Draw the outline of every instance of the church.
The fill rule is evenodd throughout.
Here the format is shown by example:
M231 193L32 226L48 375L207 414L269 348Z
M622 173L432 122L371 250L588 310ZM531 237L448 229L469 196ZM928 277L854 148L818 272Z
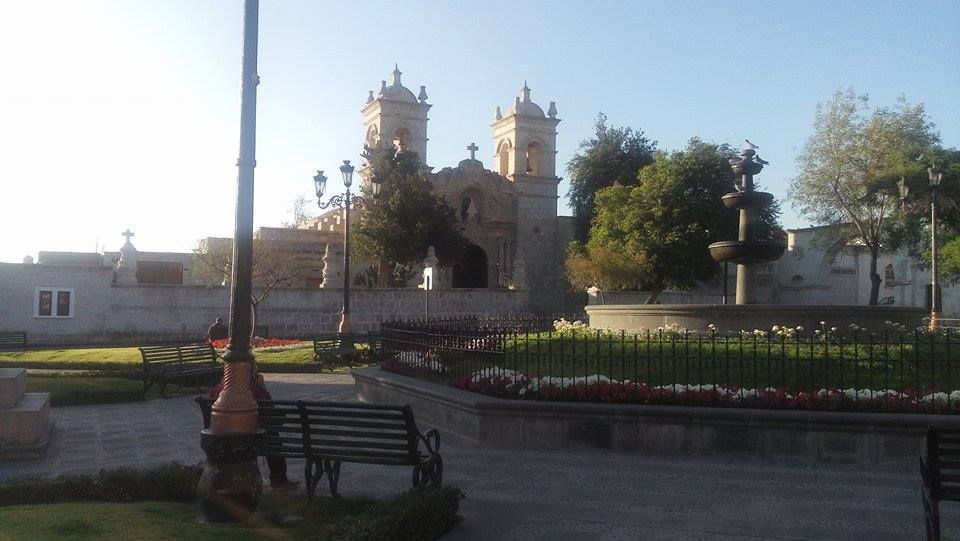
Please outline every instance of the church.
M568 289L564 277L566 251L573 234L572 218L558 215L558 183L556 158L557 112L555 102L550 102L546 111L531 99L531 89L525 84L505 114L498 105L491 127L494 153L492 160L495 170L486 169L476 157L477 146L472 143L467 147L471 155L453 167L429 168L428 178L435 188L456 210L465 235L471 243L460 263L443 274L448 278L447 288L529 288L532 310L554 311L563 309ZM362 110L366 147L391 144L402 150L416 152L426 167L428 163L428 113L431 109L425 86L421 86L417 95L403 85L400 70L395 67L390 83L382 81L378 92L370 91Z

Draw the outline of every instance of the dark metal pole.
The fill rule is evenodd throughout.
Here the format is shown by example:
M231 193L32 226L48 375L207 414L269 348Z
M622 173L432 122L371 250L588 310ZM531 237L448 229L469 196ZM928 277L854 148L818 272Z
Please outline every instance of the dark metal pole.
M231 291L228 351L223 356L224 364L223 389L212 407L210 427L201 432L201 445L208 457L198 487L203 514L206 520L214 522L243 521L255 511L263 487L256 461L256 451L262 432L258 427L258 407L249 388L254 360L250 340L252 328L253 206L256 130L256 89L259 82L257 71L258 0L244 0L240 138Z
M937 218L938 198L938 188L935 184L932 188L931 209L931 310L929 328L932 332L938 330L939 326L939 314L940 308L938 302L938 291L939 287L938 272L938 241L937 236L938 222Z
M723 286L722 290L723 294L722 304L724 305L728 304L728 262L724 261L723 264Z
M344 249L343 304L342 313L339 328L339 333L348 333L351 331L350 316L350 207L351 205L350 188L346 187L344 206Z

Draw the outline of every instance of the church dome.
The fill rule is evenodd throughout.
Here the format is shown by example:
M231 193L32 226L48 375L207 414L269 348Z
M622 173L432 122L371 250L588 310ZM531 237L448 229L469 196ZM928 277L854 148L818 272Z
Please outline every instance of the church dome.
M530 89L525 82L520 95L516 98L515 103L508 112L508 115L529 116L544 118L545 114L542 108L530 100Z
M393 76L392 84L388 86L384 80L378 97L389 100L411 103L417 103L417 99L413 92L401 84L401 73L396 66L392 74Z

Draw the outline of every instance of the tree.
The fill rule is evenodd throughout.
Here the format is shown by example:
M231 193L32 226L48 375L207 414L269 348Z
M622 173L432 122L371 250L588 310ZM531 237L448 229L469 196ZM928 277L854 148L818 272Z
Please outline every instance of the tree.
M605 304L604 291L617 291L638 290L642 288L649 271L645 260L624 255L602 246L587 247L576 241L571 242L565 266L569 283L573 286L583 289L594 287L599 291L601 304Z
M280 241L263 239L256 235L253 240L253 261L252 278L254 286L251 295L253 318L252 326L256 322L259 305L267 298L272 290L277 286L303 277L303 267L298 254L284 246ZM231 239L206 239L200 243L194 251L194 270L199 274L211 276L211 285L224 285L232 278L233 244Z
M802 214L818 224L838 226L846 231L848 240L862 244L869 253L871 288L869 304L876 305L882 280L877 271L877 261L880 253L895 242L891 227L899 204L894 179L907 171L919 171L926 155L940 140L922 105L910 105L901 96L894 107L871 110L868 97L850 90L837 90L830 101L817 105L811 134L797 160L799 174L791 181L790 196Z
M707 143L695 138L690 141L684 150L671 153L657 152L653 163L640 171L637 186L612 186L596 193L596 212L586 248L589 255L602 255L605 250L623 259L628 272L620 276L604 276L605 280L636 281L651 292L646 303L655 303L660 292L667 288L689 290L717 275L721 267L709 254L708 245L715 241L737 239L738 212L723 206L721 196L734 190L735 176L728 161L739 154L730 145ZM775 204L757 211L756 226L758 238L769 239L783 235L777 221L779 207ZM619 273L624 271L597 258L595 270L607 269Z
M642 130L634 132L631 128L611 128L607 126L607 117L602 113L598 113L595 123L595 134L593 138L581 142L578 151L568 163L567 168L571 177L571 184L567 196L573 209L575 221L574 238L582 243L587 241L595 207L594 200L596 192L603 188L615 185L636 185L638 172L653 161L653 154L656 142L646 138Z
M282 226L288 228L296 228L302 223L311 218L313 214L307 210L314 207L311 206L315 203L304 193L300 193L294 200L289 210L292 217L292 221L283 223Z
M376 198L368 191L363 194L365 203L360 208L360 218L351 225L355 254L378 261L377 277L395 276L394 267L400 265L419 265L426 255L428 246L434 246L438 257L445 264L451 264L459 259L467 244L457 220L454 208L440 195L436 194L416 153L408 151L398 151L392 147L365 150L364 156L370 169L369 174L383 184Z

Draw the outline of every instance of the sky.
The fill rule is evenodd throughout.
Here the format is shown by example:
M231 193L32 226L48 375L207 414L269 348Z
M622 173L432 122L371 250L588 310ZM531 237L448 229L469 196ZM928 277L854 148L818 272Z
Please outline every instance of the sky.
M892 105L901 93L912 103L923 102L947 146L960 146L960 1L655 2L466 2L261 0L259 70L255 223L269 226L288 221L297 195L312 196L312 176L318 168L328 171L328 194L343 188L335 169L344 158L359 164L363 138L360 107L398 62L406 86L416 92L424 84L430 99L428 165L452 166L468 156L467 145L476 141L479 157L490 168L493 151L490 127L496 105L508 108L526 80L541 107L555 100L559 114L557 164L566 164L593 129L594 118L602 110L611 125L640 129L664 150L681 149L692 136L739 146L748 137L770 163L757 179L780 199L784 197L818 103L846 86L870 95L873 106ZM0 261L18 261L41 250L86 251L118 249L128 227L140 251L190 251L201 237L232 235L238 148L242 1L233 0L0 1L0 232ZM786 202L782 221L787 228L808 225ZM571 214L563 196L557 212Z

